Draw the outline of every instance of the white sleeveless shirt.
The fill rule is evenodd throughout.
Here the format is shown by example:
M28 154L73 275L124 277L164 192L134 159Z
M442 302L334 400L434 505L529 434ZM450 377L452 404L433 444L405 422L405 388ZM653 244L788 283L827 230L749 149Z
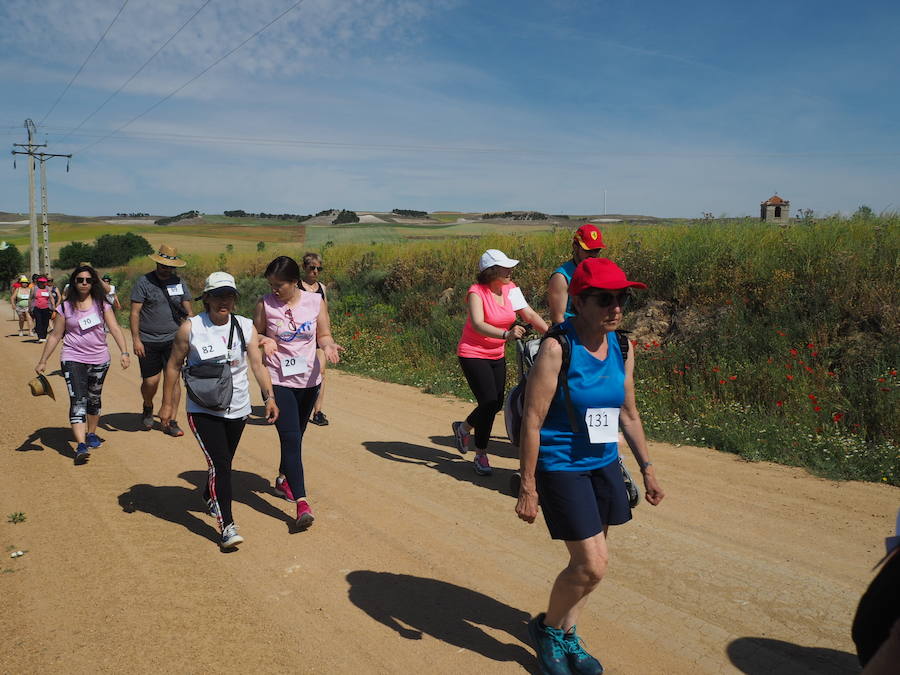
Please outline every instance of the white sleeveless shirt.
M247 353L242 350L240 336L235 328L230 354L228 350L228 340L231 329L231 320L221 326L212 323L206 311L189 319L191 326L190 346L187 358L187 365L191 366L203 363L230 363L232 376L233 392L231 403L227 410L215 411L201 407L187 396L186 408L188 413L200 413L232 419L242 418L250 414L251 410L249 387ZM234 314L248 348L253 329L252 319Z

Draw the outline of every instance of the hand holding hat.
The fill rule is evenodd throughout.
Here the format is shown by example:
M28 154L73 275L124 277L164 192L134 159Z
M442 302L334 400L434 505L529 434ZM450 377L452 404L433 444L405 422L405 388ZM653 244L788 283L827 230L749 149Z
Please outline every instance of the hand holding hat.
M55 396L50 383L44 375L39 372L36 378L34 378L27 383L33 396L48 395L51 399L55 400ZM39 366L42 370L41 364ZM38 369L36 366L36 372Z

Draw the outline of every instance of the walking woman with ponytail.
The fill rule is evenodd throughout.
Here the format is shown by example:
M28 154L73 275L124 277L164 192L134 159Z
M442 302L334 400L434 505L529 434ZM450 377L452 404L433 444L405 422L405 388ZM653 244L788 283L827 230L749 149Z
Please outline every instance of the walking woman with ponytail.
M305 291L300 287L301 272L296 260L286 256L279 256L268 265L264 274L272 291L258 300L254 316L254 324L260 336L273 385L274 399L281 413L275 424L280 437L281 457L278 476L275 481L275 492L289 501L297 503L296 528L301 531L309 528L315 519L307 495L302 457L302 439L319 392L322 376L322 369L316 356L317 347L322 349L328 362L338 364L342 347L335 343L331 333L327 304L319 293Z

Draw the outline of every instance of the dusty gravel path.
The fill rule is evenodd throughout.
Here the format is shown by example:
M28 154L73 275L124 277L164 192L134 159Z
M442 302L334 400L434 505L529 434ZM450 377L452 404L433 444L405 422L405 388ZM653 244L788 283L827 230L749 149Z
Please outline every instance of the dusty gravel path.
M249 425L236 458L236 519L247 542L236 553L220 553L212 519L205 515L198 487L205 478L205 464L192 436L172 440L158 431L137 431L138 371L112 368L104 390L103 445L85 466L73 467L63 378L51 377L58 399L32 398L26 390L39 345L10 335L14 323L4 319L0 451L0 598L0 661L3 672L226 672L244 670L325 673L431 673L536 672L525 629L529 614L542 610L552 579L565 562L563 547L550 541L541 519L531 527L515 519L512 499L502 493L515 462L509 445L498 439L495 476L480 479L452 448L448 422L463 417L469 405L329 370L328 427L309 426L305 454L311 498L318 520L308 533L289 534L287 505L271 491L278 445L274 428ZM889 486L822 481L799 470L767 464L750 464L712 450L654 444L651 451L668 498L657 509L642 503L632 522L612 531L610 572L584 614L579 631L612 673L843 673L857 671L849 633L852 614L891 529L900 491ZM27 522L15 526L4 521L13 510L27 513ZM9 559L9 547L28 551L22 558Z

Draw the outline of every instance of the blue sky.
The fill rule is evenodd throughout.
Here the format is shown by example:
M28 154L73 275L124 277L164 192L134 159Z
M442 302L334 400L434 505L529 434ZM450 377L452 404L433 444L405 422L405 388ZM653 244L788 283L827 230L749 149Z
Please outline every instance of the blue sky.
M570 0L305 0L266 31L117 134L99 140L149 109L296 2L289 0L190 0L130 0L57 106L52 107L123 4L123 0L5 0L0 6L0 140L7 147L24 140L23 120L32 118L50 152L75 153L70 174L61 159L48 163L50 210L94 216L134 210L167 215L191 209L308 213L325 209L528 210L602 214L605 189L608 212L676 216L757 214L759 203L776 191L798 208L847 213L866 203L876 211L900 209L900 4L893 2L705 2ZM22 161L14 172L11 160L0 169L0 210L27 211L27 178ZM198 9L196 16L121 92L87 120Z

